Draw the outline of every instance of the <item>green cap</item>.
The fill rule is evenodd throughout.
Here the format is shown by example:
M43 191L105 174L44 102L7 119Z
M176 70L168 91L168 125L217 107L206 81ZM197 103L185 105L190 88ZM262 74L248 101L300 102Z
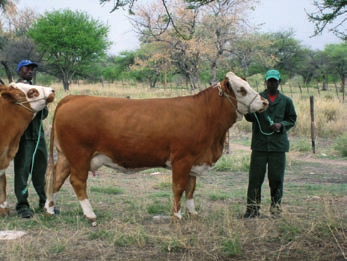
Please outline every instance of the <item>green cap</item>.
M280 75L279 71L275 70L270 70L266 72L265 78L266 82L267 80L273 78L277 80L280 80Z

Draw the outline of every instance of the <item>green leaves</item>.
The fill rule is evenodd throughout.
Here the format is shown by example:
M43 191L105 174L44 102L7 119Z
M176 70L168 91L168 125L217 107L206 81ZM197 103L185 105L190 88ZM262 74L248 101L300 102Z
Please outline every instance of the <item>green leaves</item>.
M68 84L74 74L88 75L89 71L93 64L97 62L106 56L106 51L111 43L107 39L109 30L108 26L103 25L100 21L92 19L87 13L68 10L60 10L47 13L37 21L29 31L28 34L36 44L38 52L43 56L43 60L49 65L49 73L59 78L63 81L64 85L68 90Z

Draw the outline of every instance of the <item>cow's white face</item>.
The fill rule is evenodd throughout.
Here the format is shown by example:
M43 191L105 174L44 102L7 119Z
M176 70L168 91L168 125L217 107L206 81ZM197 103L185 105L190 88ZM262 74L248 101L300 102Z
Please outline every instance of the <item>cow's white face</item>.
M24 94L27 100L28 101L24 103L29 103L31 109L35 112L37 112L41 110L45 107L47 103L49 103L53 101L55 96L55 92L52 88L48 87L44 87L35 85L31 85L22 83L11 83L9 87L16 88L22 91Z
M258 111L259 112L266 110L268 106L268 101L259 95L256 91L251 88L247 81L244 80L237 76L232 72L227 72L226 76L229 80L238 102L238 112L242 114L244 114Z

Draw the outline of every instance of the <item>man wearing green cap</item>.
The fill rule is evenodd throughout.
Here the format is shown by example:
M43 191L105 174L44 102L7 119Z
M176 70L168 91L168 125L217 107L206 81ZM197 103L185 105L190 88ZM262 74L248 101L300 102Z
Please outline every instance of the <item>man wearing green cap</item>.
M25 131L20 140L18 151L14 159L15 187L15 194L17 199L16 210L19 217L24 218L29 218L33 217L33 212L29 205L28 198L28 193L27 189L29 174L32 173L32 182L39 199L39 208L43 208L46 200L45 187L45 174L47 166L47 151L44 133L42 124L42 120L46 118L48 114L48 110L47 107L37 113ZM39 66L36 63L29 60L23 60L18 64L16 72L17 72L19 76L18 82L29 84L32 84L33 73L35 68Z
M251 147L252 151L250 160L249 179L247 195L247 204L246 213L242 216L245 218L254 218L259 216L260 205L261 201L261 189L267 172L270 190L271 201L270 212L272 216L277 217L281 216L282 211L281 206L281 202L283 194L283 189L286 161L286 154L289 150L289 142L287 132L295 125L297 118L296 111L292 99L279 92L278 88L281 81L279 70L268 70L265 76L266 90L259 94L270 102L267 110L261 113L258 112L246 114L245 117L247 121L252 122L252 136Z

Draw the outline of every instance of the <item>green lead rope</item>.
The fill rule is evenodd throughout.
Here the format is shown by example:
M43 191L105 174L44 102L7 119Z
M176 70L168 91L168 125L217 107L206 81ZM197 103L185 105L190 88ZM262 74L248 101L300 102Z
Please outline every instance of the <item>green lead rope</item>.
M254 115L257 121L260 131L263 135L270 135L274 134L274 131L270 133L263 132L263 131L260 124L259 120L255 112L254 111ZM273 123L273 122L270 117L269 115L268 117L267 117L270 123L271 126Z
M22 193L23 195L27 193L29 186L30 183L32 179L32 174L34 165L35 157L39 144L40 140L42 124L43 113L41 111L41 118L39 130L38 138L34 152L32 157L31 170L29 174L29 177L26 188L22 191Z

